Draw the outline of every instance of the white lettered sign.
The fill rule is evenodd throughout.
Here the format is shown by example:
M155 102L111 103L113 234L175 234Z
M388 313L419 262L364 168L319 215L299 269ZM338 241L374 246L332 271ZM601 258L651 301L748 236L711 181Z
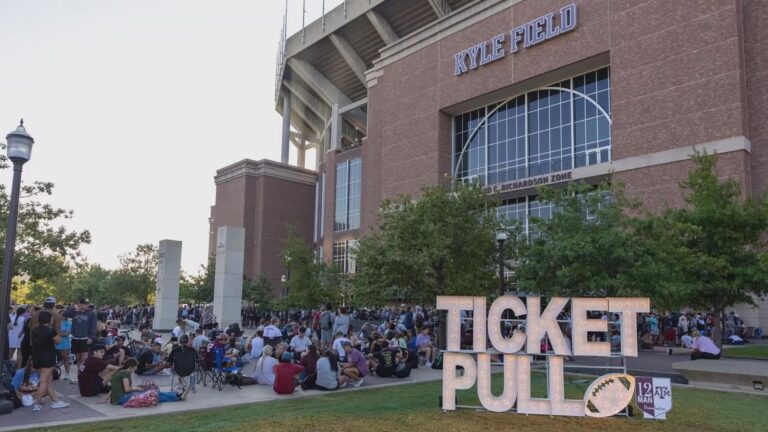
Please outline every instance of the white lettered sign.
M541 297L526 297L525 302L519 297L507 295L498 298L492 303L486 315L486 297L437 296L437 309L447 311L447 349L443 355L442 409L456 410L456 390L469 389L477 384L478 398L485 409L496 412L510 411L515 405L518 413L569 416L609 417L620 413L633 399L636 384L633 376L617 373L604 375L594 380L581 399L566 399L563 364L565 356L611 356L610 343L589 341L588 332L608 332L608 320L588 318L588 311L606 311L621 314L621 352L622 356L637 357L636 314L650 312L650 301L646 298L552 298L542 311ZM531 356L542 355L540 341L547 337L555 354L549 357L547 398L535 398L531 396ZM504 391L499 397L491 393L491 354L486 351L488 341L503 357ZM508 338L502 334L502 313L510 309L517 317L526 316L526 333L518 332ZM473 346L471 352L461 351L461 311L473 311ZM571 345L567 341L556 319L570 301L573 321ZM464 370L463 375L457 375L458 366Z

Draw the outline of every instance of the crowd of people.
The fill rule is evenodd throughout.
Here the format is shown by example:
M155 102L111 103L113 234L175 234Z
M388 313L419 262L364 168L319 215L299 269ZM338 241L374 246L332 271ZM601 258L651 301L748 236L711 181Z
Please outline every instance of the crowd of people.
M66 408L68 404L59 397L52 383L55 378L77 385L82 397L104 396L112 403L127 406L146 406L151 403L140 399L153 389L157 403L185 400L196 379L186 375L182 385L169 392L160 392L156 387L133 384L136 378L162 374L175 374L178 363L192 355L195 372L204 374L215 368L224 370L227 381L239 386L254 384L272 386L276 394L289 394L299 389L335 390L349 385L360 386L371 373L382 377L405 377L414 367L431 365L437 353L435 339L429 334L430 314L420 307L413 311L408 307L373 310L349 310L344 307L333 309L330 303L316 310L301 310L290 313L260 313L256 322L244 318L243 326L256 330L248 337L237 322L220 331L210 305L183 305L179 308L177 324L165 340L152 330L153 307L96 306L83 299L74 304L59 304L50 296L39 306L13 306L9 315L8 363L14 366L12 385L19 403L40 411L45 404L54 409ZM353 321L358 322L361 317L372 320L353 330ZM130 336L135 330L141 335L135 339ZM244 317L249 317L249 308L244 308Z
M111 403L127 406L149 406L154 403L184 400L196 383L192 373L208 374L215 369L232 385L271 385L276 394L291 394L298 389L332 391L348 386L361 386L370 375L387 378L409 376L413 368L442 366L435 329L439 324L437 312L420 306L373 309L350 309L327 304L317 309L277 313L244 306L241 321L221 330L210 305L181 305L176 326L165 340L152 330L153 307L149 306L94 306L85 299L70 305L58 304L51 296L40 306L17 306L9 313L9 358L15 369L12 386L19 401L39 411L46 402L53 410L69 406L59 396L51 382L57 378L77 384L81 395L88 398L106 394ZM691 349L691 359L719 359L721 350L714 341L719 337L726 342L738 343L753 335L734 312L726 317L723 336L718 335L715 318L712 314L694 313L639 314L637 325L639 348L648 349L658 346L682 346ZM590 318L607 320L607 332L590 334L590 339L609 342L613 352L621 352L621 319L616 314L593 312ZM161 392L151 385L135 384L134 379L158 374L178 375L178 385L171 392ZM506 337L526 331L524 319L506 319L502 331ZM472 345L471 312L462 313L462 345ZM558 317L564 336L570 341L570 316L564 312ZM552 350L545 338L541 340L541 353ZM135 330L141 335L134 339Z

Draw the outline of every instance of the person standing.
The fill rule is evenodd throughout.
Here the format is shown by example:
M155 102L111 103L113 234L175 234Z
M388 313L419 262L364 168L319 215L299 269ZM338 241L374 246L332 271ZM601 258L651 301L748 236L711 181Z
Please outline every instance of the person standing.
M340 332L346 337L349 336L350 320L349 316L345 307L341 307L338 312L340 313L335 317L333 327L333 333L334 335Z
M327 303L322 309L320 316L320 323L319 323L321 335L320 342L321 351L329 350L334 338L333 325L335 317L332 311L332 307L330 303Z
M72 338L71 345L72 351L76 356L77 373L79 373L89 352L90 346L96 338L97 332L97 318L95 312L88 307L88 301L85 299L81 299L78 304L74 313L72 324ZM76 377L69 381L74 384L79 383Z
M55 345L61 342L61 338L52 327L53 314L49 311L45 310L41 310L36 316L39 324L31 330L32 354L32 366L40 372L40 384L37 392L34 397L33 411L40 411L44 396L48 396L54 402L49 406L54 409L65 408L69 406L69 404L59 400L58 395L54 388L52 383L53 377L53 368L56 364L56 352Z
M70 319L66 315L65 311L61 305L56 305L56 311L62 316L61 325L61 331L59 335L62 341L56 345L56 347L64 366L64 375L63 379L67 380L71 380L70 373L70 362L69 357L71 349L71 330L72 324ZM76 371L74 375L78 375Z
M21 345L24 334L24 325L27 319L26 312L26 308L21 306L17 308L16 313L9 316L8 339L9 348L8 357L11 360L16 352L16 368L20 369L22 365L21 361L22 357L21 350Z

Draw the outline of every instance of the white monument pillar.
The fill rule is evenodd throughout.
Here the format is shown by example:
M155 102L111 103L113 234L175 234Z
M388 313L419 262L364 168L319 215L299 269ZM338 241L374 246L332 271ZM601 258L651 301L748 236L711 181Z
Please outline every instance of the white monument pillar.
M176 322L178 310L182 242L174 240L161 240L159 243L158 258L158 264L155 307L155 316L153 322L153 329L156 331L170 331L176 326Z
M229 226L218 227L217 235L216 260L214 294L214 313L221 328L225 328L232 323L241 323L242 292L244 260L245 229L241 227Z

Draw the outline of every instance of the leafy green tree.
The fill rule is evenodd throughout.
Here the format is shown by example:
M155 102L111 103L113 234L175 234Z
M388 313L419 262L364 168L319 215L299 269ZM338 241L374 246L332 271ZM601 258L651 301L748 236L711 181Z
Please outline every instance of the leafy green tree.
M117 288L125 293L134 301L141 303L148 304L153 302L153 298L156 288L156 281L158 265L158 251L157 246L147 243L143 244L139 244L134 251L119 257L120 265L119 269L114 272L112 276L112 283L115 283Z
M206 265L201 265L199 272L195 275L189 275L182 273L180 284L180 300L190 303L213 303L215 276L215 260L212 256Z
M272 287L266 275L262 274L254 280L250 280L244 277L243 286L243 300L256 304L258 304L262 307L266 306L273 297L272 294Z
M495 235L500 223L496 216L495 199L486 195L478 184L460 183L451 194L443 186L425 187L418 199L406 196L384 201L380 208L378 224L375 231L359 240L355 253L357 265L363 270L353 279L356 298L366 299L369 304L390 302L396 299L433 302L436 295L484 295L495 292L498 285ZM509 241L507 258L514 258L514 248Z
M80 245L91 243L91 234L86 230L80 232L66 229L60 222L73 218L73 211L56 207L44 201L53 194L54 184L50 182L35 181L30 184L22 184L19 206L16 247L13 270L15 276L24 275L24 280L28 282L40 281L58 276L67 272L71 263L81 260ZM9 191L5 184L0 184L0 244L4 244L10 203ZM5 151L6 143L0 143L0 170L9 169L9 164ZM4 263L0 255L0 267Z
M738 182L733 180L719 180L716 170L717 156L696 151L692 157L695 167L680 186L685 192L685 207L665 211L659 224L667 230L669 239L680 246L668 266L668 271L675 272L679 284L673 287L668 296L684 299L691 306L713 311L720 318L718 328L721 336L726 308L742 303L754 304L754 298L768 294L768 200L764 197L745 197Z
M339 296L337 270L316 259L311 247L295 234L295 230L289 230L285 246L282 253L282 261L287 270L283 305L295 307L316 307L323 303L335 301Z
M650 261L644 242L639 242L632 222L627 211L637 207L637 203L630 203L624 197L621 187L602 184L596 188L584 183L572 183L566 188L545 187L540 189L539 200L553 203L554 212L549 219L531 217L533 228L530 241L521 243L520 252L521 256L517 273L519 286L524 291L550 295L573 296L609 296L634 295L643 290L643 286L654 283L647 266Z

